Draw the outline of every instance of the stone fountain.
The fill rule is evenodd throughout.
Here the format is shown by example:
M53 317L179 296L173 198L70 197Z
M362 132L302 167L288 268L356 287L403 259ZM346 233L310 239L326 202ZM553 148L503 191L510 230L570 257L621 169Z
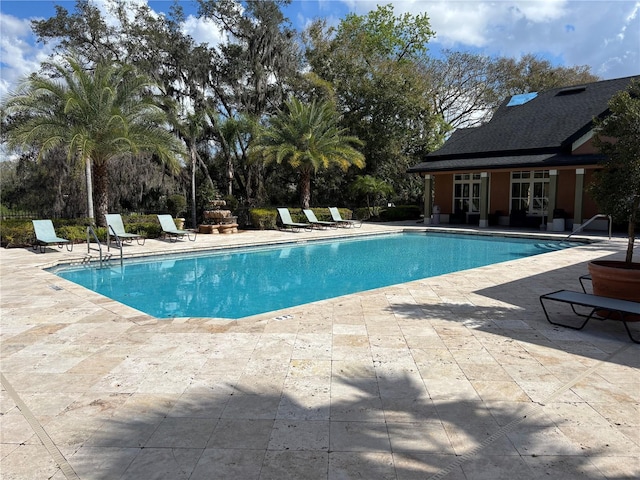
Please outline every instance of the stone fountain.
M223 200L212 200L208 202L211 209L203 212L203 215L206 223L200 226L201 233L219 233L226 234L237 233L238 229L237 216L232 216L231 210L225 210L220 207L226 206L226 202Z

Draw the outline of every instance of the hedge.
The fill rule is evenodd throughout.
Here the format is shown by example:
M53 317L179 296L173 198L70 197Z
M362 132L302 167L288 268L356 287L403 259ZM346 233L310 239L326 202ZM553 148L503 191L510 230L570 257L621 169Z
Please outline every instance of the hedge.
M398 205L398 206L386 208L380 211L380 220L385 221L392 221L413 220L420 219L421 215L421 211L420 207L413 205Z
M0 224L0 246L7 248L18 247L27 247L32 245L35 238L31 219L1 219ZM146 238L160 238L162 231L156 215L123 215L123 221L126 232L139 234ZM54 219L53 222L57 235L74 243L85 243L87 238L86 229L91 222L90 218L81 218L77 219ZM96 227L95 231L100 241L105 241L107 231L105 227Z
M251 223L254 228L262 230L277 229L279 222L278 214L276 208L264 207L266 208L252 208L249 212ZM289 208L293 222L307 223L308 221L301 208ZM311 208L319 221L331 221L332 219L328 208L319 208ZM343 220L352 219L352 211L345 208L338 208Z

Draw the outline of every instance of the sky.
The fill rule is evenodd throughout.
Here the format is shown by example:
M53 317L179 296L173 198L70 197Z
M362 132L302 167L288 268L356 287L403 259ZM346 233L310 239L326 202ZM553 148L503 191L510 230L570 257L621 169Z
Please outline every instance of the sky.
M491 56L505 56L517 59L530 52L559 66L589 65L592 73L604 79L617 78L640 74L640 0L412 0L388 2L384 0L293 0L284 12L299 32L315 18L325 18L329 24L337 24L349 11L363 16L380 4L393 3L395 15L410 13L414 15L426 13L436 34L429 44L431 51L437 52L444 48L485 54ZM0 0L0 100L15 88L21 78L38 69L39 65L52 51L52 45L36 44L30 29L30 20L49 18L55 14L54 4L60 5L73 13L75 4L74 0ZM219 41L219 35L213 26L196 17L197 3L192 0L179 0L188 15L183 29L197 41L215 44ZM137 3L147 3L158 12L167 11L173 0L128 0ZM106 0L91 0L100 6Z

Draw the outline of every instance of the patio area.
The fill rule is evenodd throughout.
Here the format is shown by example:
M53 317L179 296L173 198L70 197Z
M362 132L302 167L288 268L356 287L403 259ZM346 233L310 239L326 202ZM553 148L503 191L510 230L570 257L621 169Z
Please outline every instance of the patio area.
M640 479L640 346L631 343L621 323L592 321L580 332L548 324L537 297L560 288L580 290L579 277L587 272L588 261L603 257L622 258L627 240L599 238L600 242L512 261L331 299L238 320L185 318L161 321L48 273L42 267L84 259L87 245L76 245L73 252L50 247L44 255L29 249L0 249L1 430L0 473L1 479L110 479L213 479L307 480L370 479L524 480L545 479ZM364 224L362 228L305 232L247 231L232 235L198 235L196 242L152 240L124 246L124 257L219 247L285 242L425 227L414 223ZM553 315L572 315L567 305L553 305Z

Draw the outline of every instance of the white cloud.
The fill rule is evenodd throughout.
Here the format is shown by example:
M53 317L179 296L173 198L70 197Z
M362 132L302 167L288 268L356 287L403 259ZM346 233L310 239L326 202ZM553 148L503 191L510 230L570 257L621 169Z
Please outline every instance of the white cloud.
M518 58L530 52L565 66L589 65L593 73L606 79L640 74L640 3L636 0L500 0L486 1L464 0L401 0L390 2L379 2L368 0L346 0L342 3L360 15L375 9L378 3L392 3L396 14L408 12L414 15L426 13L436 34L433 43L443 47L457 49L470 49L490 55L497 55Z
M192 15L189 15L182 26L182 32L192 37L197 44L205 43L212 47L214 47L223 42L226 41L226 36L214 22L208 19L198 18Z
M0 38L0 100L4 99L6 95L16 88L21 79L38 70L42 62L46 60L53 49L52 45L34 45L35 39L31 31L30 20L17 18L13 16L0 13L0 30L2 34Z
M533 22L546 22L555 20L562 17L566 12L566 7L568 3L566 0L540 0L536 1L523 1L513 2L513 6L510 2L505 2L514 16L525 18Z

